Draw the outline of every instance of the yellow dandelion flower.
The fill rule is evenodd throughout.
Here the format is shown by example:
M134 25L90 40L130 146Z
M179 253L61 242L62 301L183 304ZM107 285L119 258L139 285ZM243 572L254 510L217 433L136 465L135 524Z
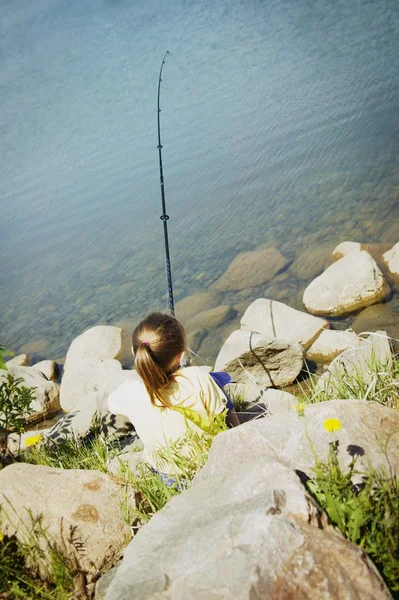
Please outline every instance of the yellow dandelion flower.
M296 404L293 407L297 412L299 416L303 416L306 407L306 403L304 402L300 402Z
M4 537L4 536L1 532L0 530L0 543L3 541Z
M40 434L27 438L25 441L26 446L29 447L33 446L39 443L43 438L43 434L41 432Z
M329 432L335 432L340 430L341 428L341 423L339 419L333 418L329 418L324 421L324 428Z

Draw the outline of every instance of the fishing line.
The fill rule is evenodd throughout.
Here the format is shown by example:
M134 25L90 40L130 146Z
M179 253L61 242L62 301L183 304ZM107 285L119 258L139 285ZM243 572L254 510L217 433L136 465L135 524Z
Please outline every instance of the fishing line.
M169 52L167 50L162 61L159 75L158 86L157 120L158 128L158 143L159 159L160 181L161 190L162 214L160 218L163 222L165 253L166 286L168 301L168 308L171 314L175 315L171 268L169 246L167 221L170 219L166 212L164 181L162 157L162 150L160 126L160 97L162 77L163 66L165 63L165 59Z

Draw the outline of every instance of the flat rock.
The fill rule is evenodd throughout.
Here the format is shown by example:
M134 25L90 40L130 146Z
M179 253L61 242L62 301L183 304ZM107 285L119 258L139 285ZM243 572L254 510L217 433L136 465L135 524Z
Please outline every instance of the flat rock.
M36 562L42 579L46 579L51 559L50 543L54 545L66 564L76 570L86 573L89 580L113 566L119 557L124 547L131 537L130 529L123 519L121 504L122 496L122 488L106 474L96 471L58 469L30 464L17 463L0 470L0 497L1 519L0 529L3 535L11 536L16 535L17 539L24 543L32 544L32 537L36 539L44 554ZM134 498L128 498L127 502L134 510ZM39 534L43 529L46 533L46 537Z
M22 379L22 385L29 387L34 388L36 398L32 402L30 406L30 416L36 413L44 416L57 412L60 408L60 389L58 384L50 381L38 371L32 367L27 366L23 367L15 366L8 366L8 371L0 371L0 383L9 373L16 378Z
M51 360L45 360L34 364L32 367L40 372L51 381L56 382L58 378L59 374L59 368L56 362Z
M303 297L304 304L311 313L334 316L346 314L364 307L384 300L390 290L378 266L368 252L362 251L349 254L328 267L324 273L311 282L305 290Z
M288 385L297 377L303 367L303 351L301 346L297 343L274 338L267 338L257 333L243 330L236 330L229 336L218 355L215 366L215 371L225 370L232 376L233 380L242 383L250 383L255 379L261 386L270 387Z
M363 249L362 244L358 242L349 241L345 241L341 243L333 250L332 255L333 260L338 260L350 254L355 252L359 252Z
M315 361L326 362L330 361L343 352L353 347L357 347L361 341L354 332L348 331L337 331L329 329L325 329L308 350L306 354L307 358Z
M30 366L29 365L30 361L30 357L29 354L20 354L6 361L7 368L14 367Z
M319 520L315 506L293 475L292 471L276 461L267 463L262 460L255 460L245 465L231 468L228 475L215 476L197 483L190 489L175 497L140 530L126 549L122 560L106 594L106 600L120 600L125 597L134 600L203 600L218 599L253 600L257 598L311 598L315 600L343 600L349 598L388 599L390 596L376 570L363 551L328 528L324 530L317 528L326 524Z
M268 282L282 269L290 262L275 248L266 248L264 249L241 253L233 260L225 272L215 285L216 289L220 291L241 290L248 288L259 286Z
M399 242L383 255L384 262L386 263L391 274L395 276L399 276Z
M198 292L198 293L188 296L176 303L175 308L176 315L179 320L185 323L198 314L213 308L219 304L220 294L213 292Z
M267 299L260 298L254 301L246 310L241 320L241 329L257 332L267 337L273 337L288 340L288 341L300 343L305 349L311 345L324 329L329 327L329 323L324 319L312 316L290 307L283 303Z
M224 324L236 315L231 306L226 305L222 305L217 307L201 312L187 321L185 325L187 330L210 329L215 328Z
M352 377L361 378L366 385L370 384L375 377L376 369L389 370L392 368L392 357L390 345L386 332L382 331L378 331L371 334L365 339L361 340L359 345L348 350L334 359L319 379L316 385L316 391L328 391L330 396L338 392L342 380Z
M381 449L380 442L384 435L393 434L389 446L389 457L392 468L399 474L399 411L369 401L355 400L334 400L306 405L303 418L294 409L262 419L250 422L222 433L214 439L207 463L197 476L198 481L216 475L227 474L238 465L244 465L253 459L262 457L265 462L278 460L291 469L298 469L310 476L316 460L309 441L310 439L319 460L327 460L329 444L332 440L339 440L339 463L344 466L349 464L354 454L359 454L358 467L368 468L369 462L375 467L388 468L387 460ZM341 423L341 429L333 434L326 431L324 427L325 420L330 418L338 419Z

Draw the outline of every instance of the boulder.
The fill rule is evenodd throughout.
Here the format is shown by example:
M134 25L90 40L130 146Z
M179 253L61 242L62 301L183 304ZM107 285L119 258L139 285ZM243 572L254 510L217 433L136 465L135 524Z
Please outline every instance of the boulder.
M367 306L384 300L389 291L389 287L376 263L368 252L362 251L350 254L339 260L326 269L324 273L311 282L305 290L303 297L304 306L312 313L335 316L346 314Z
M45 466L17 463L0 470L0 530L3 535L11 536L15 535L21 542L32 545L32 538L36 540L43 553L35 562L41 578L46 579L51 563L52 548L55 547L67 566L84 573L89 582L99 574L113 566L120 555L122 550L131 537L129 526L124 522L121 504L123 488L105 474L97 471L55 469ZM134 510L134 498L124 497L130 508Z
M236 330L229 336L218 355L215 366L215 371L225 370L231 375L234 381L245 384L249 384L256 380L260 386L284 386L292 382L299 374L303 365L303 351L300 345L294 342L273 338L268 338L257 333L243 330Z
M307 358L315 361L326 362L330 361L343 352L359 345L360 340L354 332L348 331L337 331L329 329L325 329L308 350L306 354Z
M111 582L114 578L116 574L119 565L117 565L108 571L98 580L96 584L95 591L94 600L105 600L106 594Z
M295 396L285 391L266 387L260 385L254 381L246 383L241 383L233 382L224 388L226 392L233 401L237 398L246 404L255 405L259 407L255 414L259 414L263 413L263 417L269 414L274 414L288 410L298 402Z
M16 356L11 359L6 361L6 365L8 369L11 367L18 367L29 366L30 360L30 356L27 354L21 354Z
M331 244L327 243L323 244L318 244L301 252L297 257L295 261L290 267L290 271L292 271L296 278L302 281L306 281L309 280L323 272L330 262L330 258Z
M175 310L177 318L185 324L190 319L200 313L208 310L218 305L219 303L220 294L213 292L200 292L184 298L176 303Z
M16 378L22 379L22 385L33 388L35 392L35 397L30 406L30 415L37 414L44 416L57 412L60 408L60 403L59 399L60 391L58 384L49 380L38 371L32 367L9 366L7 371L0 371L0 383L9 373Z
M37 363L32 366L32 367L40 372L49 380L56 382L59 376L59 369L58 365L55 361L49 360L45 360Z
M208 600L212 598L246 600L274 598L311 598L315 600L343 600L349 598L389 599L390 595L372 563L362 550L344 539L328 527L324 530L318 528L327 525L319 516L313 502L299 484L292 472L276 461L267 463L262 460L253 460L244 466L231 468L228 475L214 476L197 483L190 489L175 497L140 530L126 549L123 558L105 596L106 600L119 600L124 597L133 600Z
M395 276L399 276L399 242L383 255L384 262L386 263L391 274Z
M68 350L65 362L64 370L67 370L72 365L83 359L97 360L102 361L110 359L118 359L123 349L122 344L122 329L117 327L107 326L96 326L89 329L73 340Z
M270 388L265 390L262 396L262 400L266 407L269 416L280 414L292 409L298 402L297 398L293 395L287 392L280 390Z
M332 400L308 405L304 411L304 416L299 416L295 410L291 410L247 423L222 433L215 438L206 464L197 476L198 481L216 475L227 475L231 470L256 458L262 458L265 463L278 460L289 468L302 471L311 476L315 461L314 450L320 460L327 460L329 444L332 440L339 440L339 463L344 466L349 464L355 454L359 454L358 467L367 469L370 463L374 466L388 468L387 460L381 448L381 439L393 433L389 445L389 458L392 469L399 474L399 411L369 401L357 400ZM324 421L330 418L339 419L342 429L333 433L327 432L324 427Z
M392 366L392 357L390 345L386 332L382 331L377 331L361 341L357 347L353 347L334 359L323 374L318 380L316 387L316 391L328 391L330 397L334 395L340 388L340 382L344 379L346 380L351 377L361 379L365 385L369 385L375 377L377 370L390 370Z
M117 389L120 384L129 379L133 379L139 377L135 371L127 370L123 370L119 361L114 360L81 359L73 363L67 362L65 366L61 383L60 394L60 400L62 409L66 412L81 408L85 402L85 398L90 398L94 395L97 399L99 404L103 404L111 392Z
M202 312L192 317L185 323L187 330L211 329L222 325L234 317L236 313L231 306L226 305L222 305Z
M341 243L333 250L332 255L333 260L338 260L352 253L359 252L362 250L362 244L357 242L347 241Z
M260 298L256 300L248 307L241 320L241 329L257 332L267 337L273 337L290 341L300 343L305 349L311 345L324 329L329 327L329 323L324 319L312 316L292 308L283 303L267 299Z
M216 290L223 291L242 290L248 288L259 286L268 282L281 270L290 262L275 248L266 248L260 250L240 253L231 263L220 279L215 283Z

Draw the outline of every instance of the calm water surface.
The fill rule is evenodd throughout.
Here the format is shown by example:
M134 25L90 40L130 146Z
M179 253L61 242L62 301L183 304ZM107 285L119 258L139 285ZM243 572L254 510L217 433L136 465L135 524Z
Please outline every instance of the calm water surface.
M1 264L0 342L17 352L26 350L38 357L62 358L72 338L96 323L132 323L151 308L165 307L165 285L156 130L156 90L160 63L166 48L171 52L164 69L162 96L162 119L166 192L176 300L209 287L224 271L236 253L264 244L276 247L292 262L309 248L326 255L341 240L394 243L399 240L399 3L395 0L262 0L176 1L90 0L0 0ZM275 281L274 294L297 308L306 283L291 267ZM220 296L219 302L233 304L240 311L245 303L269 291L265 288ZM211 357L234 323L207 335L199 353ZM390 312L399 311L396 291L390 300Z

